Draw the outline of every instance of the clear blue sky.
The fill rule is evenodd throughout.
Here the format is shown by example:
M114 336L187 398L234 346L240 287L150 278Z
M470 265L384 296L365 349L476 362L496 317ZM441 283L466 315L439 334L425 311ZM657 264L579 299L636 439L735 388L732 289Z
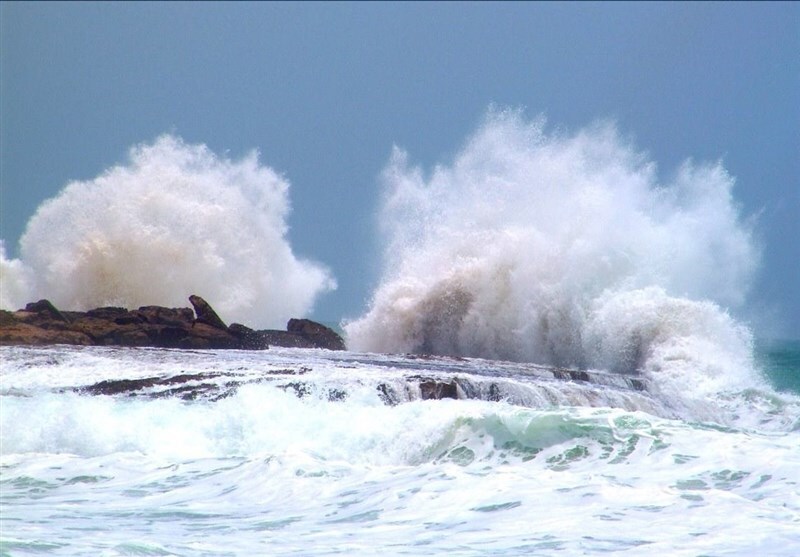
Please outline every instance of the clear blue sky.
M378 277L379 253L374 218L379 196L378 177L396 143L425 168L450 159L482 119L489 104L524 108L529 117L544 114L552 126L576 130L598 119L611 119L668 174L687 157L700 161L721 160L737 181L734 193L746 214L760 213L757 229L764 252L763 266L743 317L754 320L764 334L800 337L800 3L477 3L31 3L3 2L0 8L2 74L0 78L0 233L13 257L27 221L42 201L55 195L69 180L88 180L126 158L129 147L169 131L234 158L258 148L263 163L285 174L291 184L290 240L296 253L330 266L340 288L318 300L314 317L327 321L361 314Z

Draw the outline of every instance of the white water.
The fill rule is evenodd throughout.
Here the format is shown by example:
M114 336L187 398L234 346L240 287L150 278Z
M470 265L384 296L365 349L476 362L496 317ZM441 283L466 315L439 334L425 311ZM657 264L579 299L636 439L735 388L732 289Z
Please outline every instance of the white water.
M289 209L288 181L271 169L260 164L255 151L237 162L216 155L203 145L188 145L175 136L163 135L153 143L136 146L131 151L127 165L112 168L91 181L69 183L58 196L43 203L31 219L21 240L21 260L10 260L0 252L1 308L18 309L28 302L45 297L64 310L84 310L107 305L133 308L153 304L174 307L186 307L189 294L198 294L208 299L225 319L259 327L283 327L289 317L308 314L317 296L336 287L328 269L295 256L286 238Z
M482 360L444 361L307 350L271 350L263 352L1 347L0 460L0 553L7 555L424 555L441 554L486 556L624 553L628 555L796 555L800 548L800 459L798 431L800 408L795 396L773 397L773 407L760 409L742 399L736 411L751 414L728 420L754 423L770 418L773 430L658 417L641 411L611 408L615 389L600 390L594 407L539 404L532 409L503 402L471 400L410 401L393 406L384 405L376 390L376 381L411 373L435 377L447 363L459 377L481 381L489 371L509 375L515 364ZM81 395L66 389L108 379L174 375L178 373L222 373L220 385L235 377L274 377L279 369L318 387L303 399L277 386L282 380L245 384L229 397L218 400ZM347 391L344 400L330 403L322 394L331 386ZM573 382L549 384L568 400L577 390Z
M380 219L386 238L384 275L364 316L344 326L352 349L385 352L416 352L497 358L629 373L638 370L658 381L664 389L685 390L688 384L698 397L755 383L750 332L722 309L742 305L760 259L748 223L743 220L731 195L734 181L720 164L684 164L668 181L662 181L653 162L624 141L611 125L602 124L571 134L546 132L543 121L528 121L517 111L493 111L450 164L437 166L429 175L409 163L408 156L397 148L384 174L385 196Z

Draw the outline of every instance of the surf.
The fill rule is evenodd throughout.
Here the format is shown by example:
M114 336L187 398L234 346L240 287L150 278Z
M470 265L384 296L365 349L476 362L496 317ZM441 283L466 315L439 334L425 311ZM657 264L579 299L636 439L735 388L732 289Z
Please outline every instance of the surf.
M494 109L448 164L439 164L429 172L411 163L409 155L396 147L382 175L384 197L378 218L384 244L383 273L363 315L344 324L351 350L442 354L519 361L582 369L601 369L623 374L640 373L652 378L663 390L706 394L755 384L751 331L728 312L743 307L761 258L753 231L753 219L742 216L733 196L734 180L720 162L697 164L688 160L666 179L646 154L636 149L611 123L598 123L572 133L548 129L543 118L528 120L521 111Z
M0 307L15 310L38 298L47 298L64 310L86 310L102 306L138 307L152 304L182 308L189 293L203 292L228 319L261 327L283 327L289 318L309 313L317 297L336 288L336 280L326 266L296 256L287 238L290 209L288 180L261 162L255 150L236 161L216 154L203 144L188 144L175 135L164 134L151 143L138 144L130 150L127 162L108 169L93 180L71 182L55 197L42 203L30 220L20 241L20 259L10 259L2 249L0 265L3 286Z

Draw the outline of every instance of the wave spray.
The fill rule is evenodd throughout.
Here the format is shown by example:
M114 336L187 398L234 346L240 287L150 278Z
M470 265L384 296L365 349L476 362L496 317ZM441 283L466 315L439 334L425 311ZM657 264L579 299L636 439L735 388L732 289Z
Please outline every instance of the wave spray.
M58 196L43 203L31 219L21 240L21 260L2 259L3 307L13 309L37 297L47 297L63 309L83 310L104 305L131 307L153 304L184 307L193 292L206 297L226 319L263 327L282 326L289 317L307 314L319 294L337 287L328 270L315 263L296 258L286 238L289 209L288 182L270 168L261 165L254 151L237 162L216 155L203 145L190 145L171 135L163 135L154 142L131 148L128 165L113 167L94 180L69 183Z
M546 133L543 120L527 121L519 111L492 110L450 165L439 165L427 176L409 163L407 154L396 147L383 175L385 195L379 220L386 238L384 274L365 315L345 325L350 347L356 350L429 353L502 359L623 372L640 371L665 378L690 373L700 376L694 384L716 390L723 369L729 384L737 369L749 375L752 368L750 333L720 308L742 305L759 259L749 226L741 218L730 193L734 182L721 165L682 164L668 184L660 184L655 164L625 142L612 124L597 124L573 134Z

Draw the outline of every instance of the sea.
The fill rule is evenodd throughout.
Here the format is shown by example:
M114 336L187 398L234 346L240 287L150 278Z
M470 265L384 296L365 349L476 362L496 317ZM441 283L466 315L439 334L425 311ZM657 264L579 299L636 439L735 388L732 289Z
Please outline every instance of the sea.
M316 239L363 252L363 267L351 271L366 299L348 301L352 316L339 322L349 351L276 348L260 351L197 351L110 347L0 347L0 555L320 556L324 555L573 556L800 556L800 342L758 340L782 329L780 299L765 300L759 286L761 256L759 211L746 215L736 197L736 181L721 163L688 160L675 169L662 169L611 122L599 122L578 130L554 129L516 109L491 108L478 128L449 159L424 169L397 146L379 177L373 250L347 237L363 208L354 201L337 236ZM89 180L71 182L33 214L13 259L0 240L0 307L13 310L44 297L63 310L152 305L184 308L191 293L208 300L223 320L262 329L283 328L290 317L310 316L319 297L338 295L334 269L294 253L290 240L289 177L261 163L257 151L236 160L168 134L132 148L128 160Z
M699 401L651 391L632 378L600 371L570 376L548 366L480 359L275 348L264 351L214 351L56 346L0 348L0 505L0 555L456 555L463 556L580 555L792 556L800 553L800 342L765 343L758 353L759 374L748 389L717 392ZM162 379L118 394L92 394L85 389L104 381ZM456 384L456 398L422 399L425 382ZM177 389L176 377L191 378Z

